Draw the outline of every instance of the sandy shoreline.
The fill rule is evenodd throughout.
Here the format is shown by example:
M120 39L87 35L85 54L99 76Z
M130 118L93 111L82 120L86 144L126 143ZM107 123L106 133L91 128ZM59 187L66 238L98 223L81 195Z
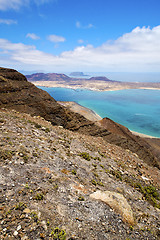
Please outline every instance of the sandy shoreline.
M86 118L91 121L95 121L94 122L98 121L102 119L97 113L92 110L81 105L75 102L69 101L71 102L58 101L58 103L68 108L72 111L78 113L82 115Z
M156 137L144 134L140 133L130 130L134 135L139 136L143 138L155 138L159 139L160 138Z
M64 102L58 101L58 103L68 108L72 111L78 113L82 115L89 120L92 121L97 122L95 121L100 121L102 119L97 113L92 110L81 105L75 102ZM143 138L155 138L159 139L159 138L152 136L140 133L130 130L134 135L139 136Z

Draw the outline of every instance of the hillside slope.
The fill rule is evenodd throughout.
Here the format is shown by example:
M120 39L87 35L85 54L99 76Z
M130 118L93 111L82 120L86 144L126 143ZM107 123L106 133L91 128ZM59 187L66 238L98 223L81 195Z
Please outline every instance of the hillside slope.
M153 154L150 147L147 147L145 142L141 138L141 142L137 137L134 141L132 139L115 134L108 130L102 126L98 126L93 122L88 120L80 114L73 112L57 103L48 93L38 88L27 80L23 75L14 70L10 69L0 68L0 108L14 109L20 112L28 113L34 116L40 116L49 121L54 125L60 125L67 129L89 135L98 137L99 136L104 138L107 142L115 144L136 153L139 157L151 165L159 167L157 159Z
M120 240L125 239L135 240L139 239L144 240L157 240L160 235L159 227L160 213L159 189L160 185L160 173L158 169L147 165L134 154L117 146L108 143L102 138L83 135L77 132L74 133L59 126L54 126L40 117L32 117L28 114L19 113L14 110L0 110L0 185L1 183L0 196L0 219L1 223L0 230L0 239L28 239L33 240L37 239L72 240L82 239L91 240Z

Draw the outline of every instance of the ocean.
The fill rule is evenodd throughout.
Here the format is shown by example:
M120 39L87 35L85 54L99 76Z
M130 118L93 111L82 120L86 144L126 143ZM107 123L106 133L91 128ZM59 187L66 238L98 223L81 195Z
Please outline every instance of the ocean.
M136 89L113 91L103 91L105 92L87 90L85 89L76 89L76 90L64 88L57 88L39 87L46 91L53 97L58 101L73 101L83 106L91 109L103 118L107 117L118 123L122 124L128 128L133 131L152 136L160 138L160 90L148 90Z

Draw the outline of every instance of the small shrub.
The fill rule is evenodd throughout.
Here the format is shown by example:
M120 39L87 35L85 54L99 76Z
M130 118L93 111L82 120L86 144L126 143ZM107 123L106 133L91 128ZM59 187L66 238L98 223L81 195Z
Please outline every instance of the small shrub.
M38 220L38 216L36 212L31 212L31 217L36 223Z
M66 234L65 230L61 229L59 229L58 227L56 228L51 232L51 237L52 235L53 240L65 240L66 238Z
M47 127L45 130L46 133L49 133L50 131L49 127L48 129Z
M43 200L44 199L44 195L41 193L37 193L35 197L33 198L36 200Z
M94 174L93 172L94 176L98 178L100 176L98 174L94 172Z
M120 171L116 170L111 170L110 173L114 176L122 181L122 175Z
M144 186L144 187L140 184L142 183L135 183L134 186L138 190L142 193L146 200L155 207L159 208L160 210L160 203L157 202L158 199L158 201L160 200L158 191L157 191L155 187L151 185L147 186Z
M91 183L96 186L97 184L97 183L93 178L91 182Z
M91 160L91 155L90 157L89 153L85 152L81 153L78 155L82 157L86 160L89 161Z
M74 175L78 174L77 173L75 169L74 169L70 172Z
M15 210L19 210L23 211L27 206L25 203L21 202L20 202L16 205Z
M11 160L13 155L14 155L14 152L13 151L5 150L0 150L0 159L3 160L8 160L6 159Z
M97 164L92 163L92 166L96 168L97 168Z
M105 186L104 185L101 181L98 181L97 184L101 186Z
M38 129L42 128L42 126L40 124L36 123L34 123L34 126Z
M103 168L105 167L101 164L100 163L101 168Z
M83 196L79 196L78 199L78 201L84 201L85 200Z

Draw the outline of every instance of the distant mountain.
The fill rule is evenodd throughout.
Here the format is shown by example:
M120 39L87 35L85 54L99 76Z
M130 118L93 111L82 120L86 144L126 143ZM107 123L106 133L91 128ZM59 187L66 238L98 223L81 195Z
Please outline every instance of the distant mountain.
M69 78L68 76L64 74L52 73L46 73L48 74L42 73L34 73L36 74L26 75L26 77L27 79L32 82L33 80L33 82L36 81L58 81L56 80L61 81L68 81L70 80L70 76Z
M89 80L94 81L99 81L112 82L116 82L118 81L111 80L106 77L102 76L96 76L98 77L93 77L89 78Z
M52 73L46 73L48 74L40 73L36 73L31 75L26 75L27 79L31 82L35 82L34 84L38 86L56 87L60 87L79 88L85 88L93 90L98 90L103 91L110 90L115 91L113 90L132 89L160 89L160 82L155 82L157 83L151 82L126 82L111 80L104 76L100 76L88 78L82 77L83 76L70 77L64 74Z
M83 77L81 76L85 77L83 76L88 76L90 75L86 75L82 72L73 72L69 74L70 76L77 77Z

